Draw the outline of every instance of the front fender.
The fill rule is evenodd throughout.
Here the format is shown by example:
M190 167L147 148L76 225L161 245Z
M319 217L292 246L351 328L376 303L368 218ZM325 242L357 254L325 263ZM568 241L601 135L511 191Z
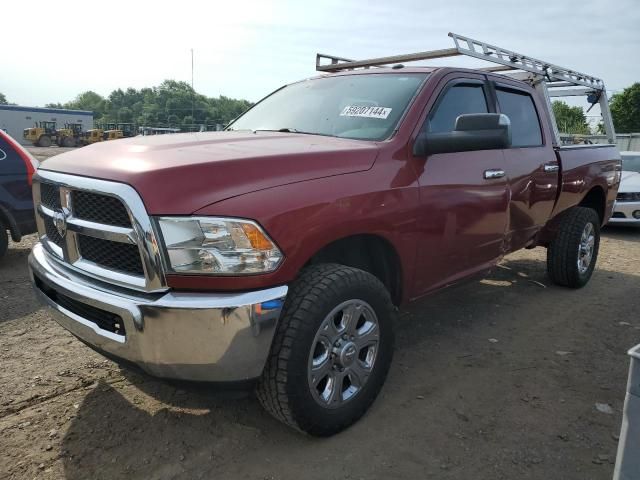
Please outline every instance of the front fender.
M170 286L177 288L221 289L228 290L262 288L291 282L311 257L326 245L340 239L354 235L367 234L382 237L392 245L400 258L403 275L403 284L410 285L413 278L417 240L416 217L419 200L418 191L414 184L396 188L371 189L373 185L380 184L375 171L369 171L318 179L250 193L222 201L197 211L195 215L226 216L252 219L260 224L283 252L285 258L277 270L270 274L239 277L216 277L169 275L166 280Z

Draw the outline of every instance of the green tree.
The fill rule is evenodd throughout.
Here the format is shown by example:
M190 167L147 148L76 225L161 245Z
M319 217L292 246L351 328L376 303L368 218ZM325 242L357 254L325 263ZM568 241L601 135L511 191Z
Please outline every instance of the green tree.
M628 88L624 89L622 93L614 94L610 103L610 108L615 128L617 133L633 133L640 132L640 82L636 82Z
M95 119L100 119L104 116L106 109L106 100L98 94L92 91L87 91L80 94L73 100L64 104L65 108L82 110L93 111Z
M573 107L562 101L553 101L552 105L553 113L555 117L558 128L561 133L587 135L591 133L584 111L581 107L577 106Z
M131 109L125 106L121 108L120 108L118 112L118 120L121 122L131 122L133 118L133 113Z
M180 121L177 115L173 114L172 114L167 117L167 123L171 126L179 125Z
M0 92L0 105L5 104L9 103L8 102L5 95L4 94Z

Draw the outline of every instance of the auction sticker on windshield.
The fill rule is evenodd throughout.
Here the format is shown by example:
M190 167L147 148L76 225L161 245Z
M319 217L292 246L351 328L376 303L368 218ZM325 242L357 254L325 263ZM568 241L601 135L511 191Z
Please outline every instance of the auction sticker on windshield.
M347 105L340 114L340 116L359 117L387 119L393 108L385 107L363 106L351 105Z

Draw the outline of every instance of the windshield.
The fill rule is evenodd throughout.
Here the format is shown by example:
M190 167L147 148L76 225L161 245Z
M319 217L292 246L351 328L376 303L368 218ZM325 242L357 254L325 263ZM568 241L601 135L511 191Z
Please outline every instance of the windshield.
M410 74L376 74L337 76L312 79L289 85L277 91L256 105L229 126L229 130L264 130L285 131L323 135L354 139L381 140L388 138L394 131L399 120L419 87L427 76L426 73Z
M622 155L622 169L625 171L631 171L640 173L640 155Z

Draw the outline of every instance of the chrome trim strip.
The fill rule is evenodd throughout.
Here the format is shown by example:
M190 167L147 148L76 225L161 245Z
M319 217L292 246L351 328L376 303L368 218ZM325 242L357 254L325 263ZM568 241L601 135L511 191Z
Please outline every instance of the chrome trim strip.
M84 273L86 273L99 279L105 280L111 283L132 288L139 290L146 290L146 283L145 278L138 276L129 274L119 271L107 269L91 261L80 257L72 266L76 268Z
M67 228L70 230L83 235L116 242L122 243L137 244L133 229L110 225L106 225L80 219L70 216L67 221Z
M133 228L120 227L112 225L104 224L78 218L76 218L71 211L71 215L67 219L67 226L68 230L87 236L123 243L137 244ZM55 211L41 204L37 207L40 214L53 219Z
M41 204L39 183L43 181L57 185L60 189L61 205L69 211L67 234L65 236L65 248L61 249L48 241L44 242L48 250L68 262L70 268L107 282L122 286L150 292L167 290L162 264L161 254L152 222L139 195L131 186L121 183L61 173L38 169L33 179L33 194L37 212L36 221L41 239L46 235L42 215L52 217L56 212ZM77 243L77 234L125 243L137 244L145 276L139 277L107 269L81 258ZM129 214L133 229L125 228L91 222L73 217L73 207L70 193L75 190L83 190L102 195L112 196L120 200Z

